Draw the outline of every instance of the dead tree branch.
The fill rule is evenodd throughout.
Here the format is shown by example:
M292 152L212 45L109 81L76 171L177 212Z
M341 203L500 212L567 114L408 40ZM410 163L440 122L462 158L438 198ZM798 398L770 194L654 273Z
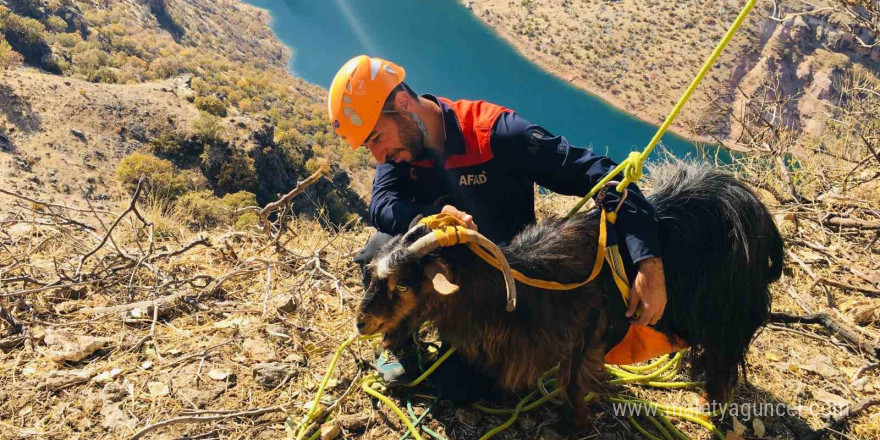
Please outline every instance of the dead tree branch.
M281 406L273 406L275 407L260 408L237 412L212 416L187 416L169 419L145 427L133 435L130 440L137 440L153 430L169 425L185 423L201 423L215 421L226 420L231 418L246 417L258 417L266 414L278 412L286 412L285 408Z
M88 258L93 255L102 248L115 228L120 222L129 212L133 212L142 220L144 224L148 224L136 209L136 204L142 190L142 185L143 179L139 180L139 181L128 208L116 218L107 231L100 243L93 249L87 253L81 258L76 271L76 277L80 276L83 265Z
M825 328L851 343L860 349L871 354L875 359L880 359L880 347L867 341L855 332L849 329L826 313L818 313L810 315L801 316L782 313L771 313L770 322L789 324L797 323L800 324L818 324L824 326Z
M295 188L276 201L268 204L260 210L258 214L260 221L265 233L269 234L271 230L271 224L268 219L269 215L284 208L294 198L305 190L309 186L313 184L329 170L329 167L325 165L306 179L298 182Z

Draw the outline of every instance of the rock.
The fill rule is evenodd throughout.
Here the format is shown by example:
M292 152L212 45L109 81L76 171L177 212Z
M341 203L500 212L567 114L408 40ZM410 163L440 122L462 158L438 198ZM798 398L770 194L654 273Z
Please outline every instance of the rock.
M528 416L524 416L517 419L517 424L519 428L525 431L529 431L535 428L537 424L535 420Z
M55 14L67 23L67 32L72 33L78 31L81 33L83 39L87 39L90 33L86 20L81 10L76 4L71 2L70 4L62 6L55 10Z
M75 129L71 129L70 132L73 136L79 139L84 141L86 140L86 136L85 135L82 131Z
M254 379L258 384L267 389L273 389L280 385L288 376L297 373L297 368L293 365L274 362L270 363L264 363L256 364L253 368L253 375Z
M149 393L152 397L158 397L167 396L170 392L170 388L166 383L162 382L148 382L147 386Z
M61 363L66 361L77 362L87 357L95 352L104 348L111 344L113 339L101 337L93 337L63 332L57 332L53 331L46 334L44 341L48 348L47 354L51 360Z
M221 381L226 381L235 382L236 378L235 374L224 370L213 369L207 374L212 380Z
M129 396L129 392L127 388L123 385L119 383L115 382L111 382L106 384L102 390L102 396L105 404L110 403L114 403L119 402L123 400Z
M0 131L0 152L11 153L16 152L16 147L8 136Z
M808 40L810 39L811 30L808 24L804 21L803 17L799 16L794 18L789 35L792 41L802 46L805 44L809 44Z
M361 414L339 415L334 420L339 423L339 425L348 431L352 431L364 429L366 425L370 422L371 416L367 413L359 413Z
M82 410L78 408L71 408L65 412L65 423L69 426L73 427L76 430L81 432L90 430L94 424L91 417L86 416Z
M338 423L332 421L322 425L320 429L320 436L321 440L332 440L339 436L341 430Z
M816 391L813 395L814 398L819 401L830 405L834 407L838 410L848 407L851 403L846 399L821 389Z
M465 408L459 408L455 414L456 418L459 422L472 427L476 426L479 422L480 418L480 414L476 411Z
M562 436L552 429L548 427L545 427L540 430L538 437L538 440L562 440L563 438Z
M41 390L46 390L53 391L73 385L87 382L91 378L93 374L90 370L84 369L77 370L58 370L50 372L43 377L43 382L39 384L37 388Z
M274 296L270 298L269 303L270 307L281 312L290 313L294 313L298 306L295 298L292 294L288 293L283 293Z
M804 82L808 82L812 80L813 69L812 62L808 60L803 62L799 64L796 70L796 78L800 81Z
M834 366L832 359L828 356L824 355L818 355L808 364L799 366L800 369L816 373L826 378L833 378L841 375L842 374L840 370Z
M866 377L862 377L852 382L851 385L852 389L856 391L863 392L865 391L865 387L868 379Z
M193 363L175 372L171 377L170 387L177 401L189 407L203 408L215 404L217 399L235 384L227 381L217 381L209 380L203 376L199 376L199 367L198 363Z
M109 431L133 431L137 424L137 419L130 417L121 407L124 402L119 402L106 405L102 408L100 412L103 418L102 426Z
M269 362L274 361L278 358L271 346L265 341L261 339L249 338L243 342L242 346L244 354L247 358L257 362Z

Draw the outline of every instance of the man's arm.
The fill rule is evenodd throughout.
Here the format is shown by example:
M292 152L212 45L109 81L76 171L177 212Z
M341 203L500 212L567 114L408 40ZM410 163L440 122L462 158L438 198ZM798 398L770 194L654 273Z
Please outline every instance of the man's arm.
M414 184L409 175L409 165L403 164L386 164L377 165L372 190L372 194L369 208L371 221L378 230L393 235L405 233L412 219L421 214L426 216L439 213L441 208L433 205L415 203Z
M559 194L585 196L598 181L618 165L606 156L596 154L590 149L574 147L562 136L555 136L545 129L528 121L511 111L501 115L495 125L491 140L494 151L509 149L520 171L532 177L539 184ZM657 234L658 221L654 209L634 183L627 187L628 193L618 212L616 224L634 263L638 264L639 270L632 287L630 309L626 316L631 317L640 306L644 309L638 319L637 324L652 324L657 322L662 315L666 302L665 285L661 259L662 255ZM602 205L610 212L616 210L622 195L610 187ZM623 176L618 174L614 180L622 180Z
M566 195L585 196L596 183L618 164L606 156L595 154L590 150L570 145L564 136L553 136L545 129L511 112L502 114L496 123L491 140L494 150L511 149L522 172L534 178L537 183L555 192ZM649 258L662 256L657 236L657 219L653 207L645 198L634 183L628 187L628 194L618 213L617 227L624 237L625 243L634 262ZM613 212L622 197L612 188L606 194L603 207ZM622 175L617 175L616 180L622 180Z

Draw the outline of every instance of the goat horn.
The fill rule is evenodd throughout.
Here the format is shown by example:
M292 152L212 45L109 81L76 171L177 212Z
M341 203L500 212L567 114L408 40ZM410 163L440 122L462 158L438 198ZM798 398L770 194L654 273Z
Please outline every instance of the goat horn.
M481 234L476 231L467 229L463 231L468 237L470 242L474 242L489 251L499 264L504 277L507 295L507 299L506 310L510 312L516 308L516 288L511 269L507 260L497 245ZM434 233L429 233L410 245L409 250L419 257L421 257L439 248L440 244L438 239Z

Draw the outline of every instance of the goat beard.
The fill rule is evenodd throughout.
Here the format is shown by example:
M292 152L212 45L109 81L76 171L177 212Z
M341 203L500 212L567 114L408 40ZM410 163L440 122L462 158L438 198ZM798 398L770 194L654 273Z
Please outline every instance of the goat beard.
M414 324L412 324L418 320L413 319L412 316L408 316L401 321L397 326L383 334L382 346L386 349L394 349L403 346L406 341L411 337L413 333L417 331L419 326Z

